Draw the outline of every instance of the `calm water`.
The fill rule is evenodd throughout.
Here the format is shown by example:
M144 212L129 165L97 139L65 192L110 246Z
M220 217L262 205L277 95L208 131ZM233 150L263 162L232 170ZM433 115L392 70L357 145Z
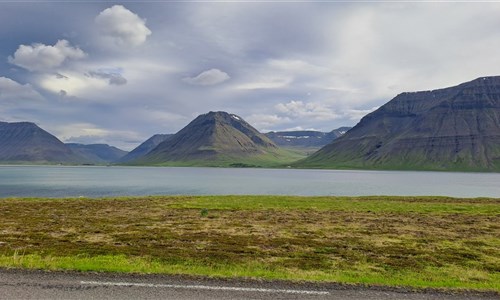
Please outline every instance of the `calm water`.
M188 194L192 195L235 194L318 195L344 195L348 196L369 195L437 195L463 197L500 197L500 174L480 173L409 172L405 171L352 171L318 170L266 169L183 168L143 167L71 167L49 166L0 166L0 197L74 197L83 196L90 197L140 195L167 195Z

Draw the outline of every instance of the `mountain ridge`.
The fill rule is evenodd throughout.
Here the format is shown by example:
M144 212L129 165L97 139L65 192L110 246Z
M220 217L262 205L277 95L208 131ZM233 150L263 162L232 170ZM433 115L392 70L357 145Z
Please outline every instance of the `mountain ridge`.
M401 93L375 111L362 118L359 123L343 136L324 147L314 154L294 165L300 167L354 168L365 169L401 169L455 171L500 171L500 76L483 77L451 87L421 92Z
M69 163L69 164L82 162L83 158L74 153L62 142L54 136L41 128L34 123L30 122L16 122L12 123L4 122L0 122L0 162L9 163Z
M155 134L146 140L127 154L116 161L118 163L125 163L133 160L145 155L152 150L162 142L169 138L173 136L173 134Z
M324 132L311 130L291 131L272 131L264 134L269 138L276 144L281 147L289 148L304 149L317 149L317 150L333 141L335 139L341 136L346 132L352 127L341 127L328 132Z

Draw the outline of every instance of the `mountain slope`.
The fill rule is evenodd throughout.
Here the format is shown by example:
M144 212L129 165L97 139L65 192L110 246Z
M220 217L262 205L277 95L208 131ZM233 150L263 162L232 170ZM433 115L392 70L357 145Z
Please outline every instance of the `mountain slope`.
M396 169L481 171L500 171L500 77L484 77L457 86L438 90L400 94L382 107L366 116L353 128L343 136L296 165L300 167Z
M136 159L140 157L145 155L157 146L162 142L174 135L172 134L156 134L149 138L127 154L118 160L116 161L119 163L128 162Z
M12 123L0 122L0 162L7 163L77 163L82 162L82 158L72 152L70 148L68 147L54 136L39 127L33 123L26 122Z
M113 162L121 158L129 152L127 152L122 150L115 147L104 144L89 144L89 145L74 143L67 143L66 145L76 154L77 154L84 158L88 163L92 163L96 164Z
M341 127L330 132L310 131L289 131L269 132L264 134L276 144L281 147L289 148L306 149L319 149L324 146L330 143L335 139L341 136L351 128L349 127Z
M266 166L290 162L299 157L289 152L281 149L270 140L238 116L224 112L211 112L199 116L173 136L160 144L144 156L132 162L134 164L183 165L188 166Z

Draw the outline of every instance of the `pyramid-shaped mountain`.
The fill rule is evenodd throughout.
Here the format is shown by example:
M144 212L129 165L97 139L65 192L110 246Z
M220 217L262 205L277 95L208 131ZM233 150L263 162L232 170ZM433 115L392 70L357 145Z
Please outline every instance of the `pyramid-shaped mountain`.
M380 108L364 117L357 125L344 135L306 159L296 164L300 167L384 169L446 170L451 171L500 171L500 77L484 77L456 86L437 90L408 93L402 93Z
M156 134L151 137L142 143L124 156L117 160L118 163L123 163L135 160L136 159L147 154L148 153L162 142L174 135L172 134Z
M79 163L84 159L77 155L68 147L54 136L39 127L33 123L27 122L10 123L4 122L0 122L0 162L5 163Z
M177 133L160 144L144 156L132 162L134 164L148 164L194 166L269 166L275 164L292 162L295 157L289 152L281 149L263 134L259 132L239 116L223 112L211 112L199 116Z

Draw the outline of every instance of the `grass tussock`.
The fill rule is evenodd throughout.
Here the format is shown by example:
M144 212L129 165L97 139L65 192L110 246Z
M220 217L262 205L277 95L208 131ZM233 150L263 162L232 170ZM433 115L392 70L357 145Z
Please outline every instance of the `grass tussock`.
M190 274L229 277L241 276L274 279L326 281L420 287L459 288L500 291L500 199L460 199L437 197L357 197L219 196L205 197L155 197L104 199L0 199L0 266L7 267L177 274Z

